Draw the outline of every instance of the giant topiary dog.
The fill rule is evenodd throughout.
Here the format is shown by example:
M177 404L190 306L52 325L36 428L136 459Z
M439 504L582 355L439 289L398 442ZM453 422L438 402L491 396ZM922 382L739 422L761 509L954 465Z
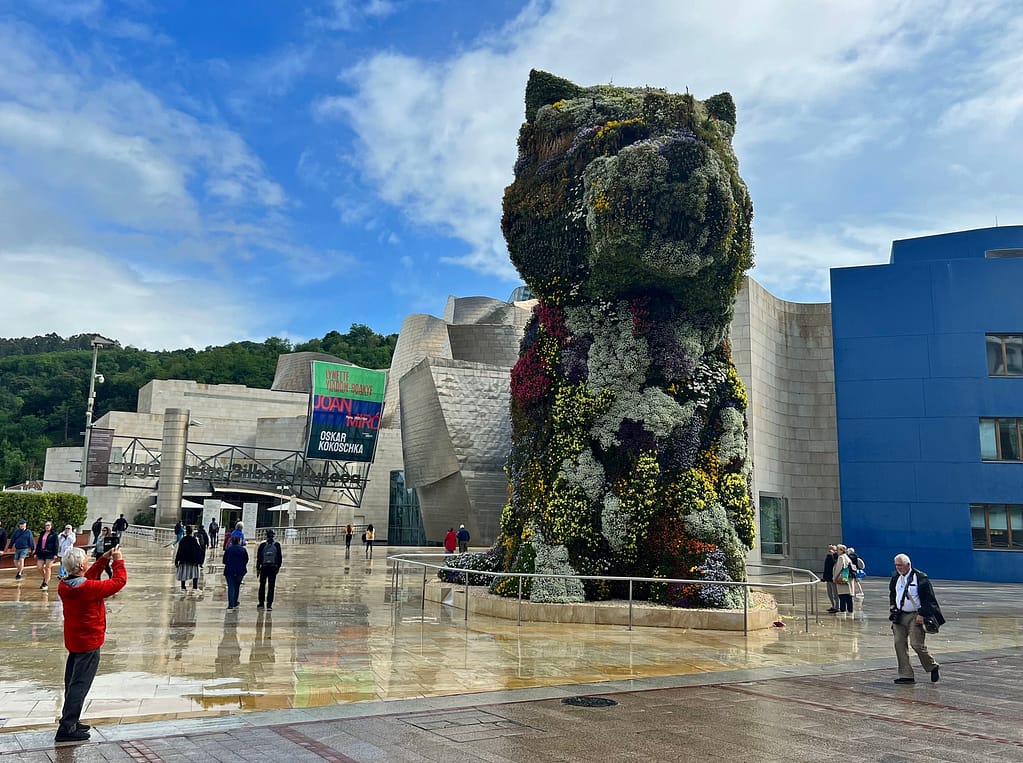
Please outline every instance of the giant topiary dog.
M511 498L503 514L498 547L504 570L725 580L745 579L745 554L755 535L745 428L746 393L730 358L727 334L735 296L752 261L752 205L731 146L736 108L727 92L703 101L653 88L582 87L544 72L532 71L526 91L526 120L520 130L514 182L506 189L502 225L513 262L539 302L524 337L512 378ZM651 599L687 606L735 606L739 596L726 587L653 584L643 592ZM533 601L566 601L613 596L614 585L540 578L529 587ZM516 594L518 582L504 577L492 586L499 593Z

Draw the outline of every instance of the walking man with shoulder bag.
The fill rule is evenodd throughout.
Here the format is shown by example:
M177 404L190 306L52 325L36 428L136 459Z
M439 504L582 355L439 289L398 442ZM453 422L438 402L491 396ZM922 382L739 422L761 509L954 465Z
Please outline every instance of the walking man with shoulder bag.
M931 682L936 682L940 679L939 665L930 654L925 643L926 632L936 633L939 626L945 623L931 584L926 574L912 567L910 558L903 553L893 558L897 572L892 576L889 587L890 615L898 664L899 677L894 680L895 684L914 684L915 680L909 654L909 646L915 651L924 670L929 673Z

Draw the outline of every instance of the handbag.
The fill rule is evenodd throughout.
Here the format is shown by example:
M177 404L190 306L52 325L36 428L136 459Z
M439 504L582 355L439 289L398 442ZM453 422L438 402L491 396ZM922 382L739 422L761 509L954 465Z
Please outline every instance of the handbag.
M923 619L923 627L926 633L934 634L939 632L939 625L937 619L932 616L925 616Z
M840 582L844 584L848 584L850 580L850 571L848 566L843 567L840 573Z

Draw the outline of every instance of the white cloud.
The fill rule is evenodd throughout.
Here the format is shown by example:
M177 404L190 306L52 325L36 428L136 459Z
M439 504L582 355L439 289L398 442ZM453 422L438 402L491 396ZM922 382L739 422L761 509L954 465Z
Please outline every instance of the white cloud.
M319 99L313 109L319 119L344 121L359 137L358 165L381 199L401 209L414 223L435 227L467 243L469 252L449 259L479 271L513 277L499 228L500 200L511 173L528 69L542 68L583 84L657 85L706 97L722 90L732 91L739 108L737 151L751 181L755 206L773 216L792 209L791 219L771 219L767 230L787 230L785 235L765 233L757 241L762 271L781 288L825 296L828 266L870 262L890 246L890 240L867 244L849 239L842 229L874 216L888 222L895 207L924 219L927 192L946 171L940 158L952 147L918 141L929 130L934 101L963 104L945 119L966 123L985 111L1008 120L1023 107L1022 31L1004 23L1013 5L992 0L930 0L797 3L786 0L746 0L729 4L648 0L640 9L624 0L557 0L530 4L515 21L455 57L439 63L386 51L345 70L342 80L352 91ZM962 53L964 41L998 36L1007 58L1001 67ZM963 98L968 82L979 80L988 84L983 96ZM886 208L870 195L900 193ZM874 185L858 176L872 171L886 181ZM898 182L898 172L915 172L911 186ZM938 209L953 210L953 201L944 198ZM983 171L973 161L965 161L970 173ZM927 162L920 157L923 150L936 154Z

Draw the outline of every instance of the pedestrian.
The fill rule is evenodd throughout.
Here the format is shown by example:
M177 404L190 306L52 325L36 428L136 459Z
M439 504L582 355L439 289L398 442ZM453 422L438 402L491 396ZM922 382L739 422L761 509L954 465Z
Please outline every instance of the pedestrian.
M174 526L175 539L172 545L178 545L182 539L184 535L184 524L179 519Z
M204 564L207 552L210 546L210 539L201 523L200 522L195 531L195 536L199 544L202 551L202 560L200 564Z
M272 611L274 598L277 573L281 570L283 558L280 543L274 540L275 533L273 529L266 529L266 541L262 542L257 550L256 569L259 579L257 610L265 607L267 611Z
M60 560L59 579L64 579L66 576L66 571L63 564L63 557L70 549L74 547L77 540L77 537L71 524L67 524L64 529L58 536L58 559Z
M834 564L833 576L839 600L839 612L847 612L851 615L853 611L852 581L855 576L855 570L847 553L846 545L840 544L835 547L838 555Z
M93 543L94 545L98 543L101 532L103 525L102 521L102 517L98 517L94 522L91 527L92 532L93 536Z
M847 550L847 553L853 566L850 578L852 591L854 598L864 598L864 593L860 582L860 578L865 568L865 561L855 553L855 548L850 546Z
M457 535L459 553L463 554L468 552L468 543L470 539L470 535L464 524L461 524Z
M16 572L15 581L22 581L24 564L25 560L35 548L35 540L33 535L27 527L27 521L23 519L18 522L17 529L12 533L8 542L8 549L14 549L14 563Z
M822 578L826 583L828 597L831 605L827 612L830 613L837 613L840 604L837 589L833 579L835 562L837 558L837 549L835 545L829 545L824 562Z
M208 531L210 542L210 547L213 548L218 544L220 526L215 518L210 520Z
M186 590L186 582L191 579L193 590L197 590L201 570L204 559L203 552L198 540L194 535L194 529L191 525L187 525L184 530L184 535L178 545L175 557L176 577L180 584L182 592Z
M235 528L227 538L225 542L225 550L229 547L232 538L238 537L241 546L246 546L246 539L244 533L244 525L242 521L238 521L235 526Z
M118 535L119 535L126 531L129 525L123 513L119 517L113 524L113 532Z
M103 547L109 545L106 540L111 536L110 528L103 527L101 531L100 537L93 550L93 559L99 561L109 549ZM102 571L104 571L108 574L108 577L112 579L114 573L108 560L104 565L101 572L97 574L97 581Z
M365 546L365 555L367 559L372 559L372 553L374 537L374 529L372 524L368 524L366 530L363 535L363 539Z
M228 600L228 610L232 610L238 607L238 602L241 582L247 571L248 555L246 549L242 546L240 537L232 533L229 537L230 543L224 554L224 575L226 579Z
M932 584L926 574L912 567L911 559L905 554L898 554L894 559L896 570L889 583L890 615L898 666L899 677L894 680L895 684L909 684L916 683L907 647L912 647L916 653L924 670L929 673L931 682L936 682L940 679L939 665L929 652L925 643L926 632L935 632L945 621L935 596Z
M53 560L57 557L59 548L58 534L53 531L52 522L46 521L38 542L36 546L36 562L41 578L40 590L46 591L51 576Z
M345 558L346 560L350 558L350 549L354 533L353 525L348 524L345 531Z
M2 521L0 521L0 554L4 553L7 548L7 543L8 539L7 534Z
M58 587L58 593L63 605L65 646L68 652L64 675L64 703L54 742L83 742L89 739L89 726L80 723L80 715L100 663L100 651L106 634L106 606L103 600L119 592L127 582L126 570L120 548L115 547L101 557L102 565L90 566L86 552L80 548L73 548L64 555L62 562L68 576ZM114 577L107 581L100 581L99 576L108 563L113 567Z
M454 554L457 544L457 537L453 527L450 527L445 536L444 542L445 554Z

